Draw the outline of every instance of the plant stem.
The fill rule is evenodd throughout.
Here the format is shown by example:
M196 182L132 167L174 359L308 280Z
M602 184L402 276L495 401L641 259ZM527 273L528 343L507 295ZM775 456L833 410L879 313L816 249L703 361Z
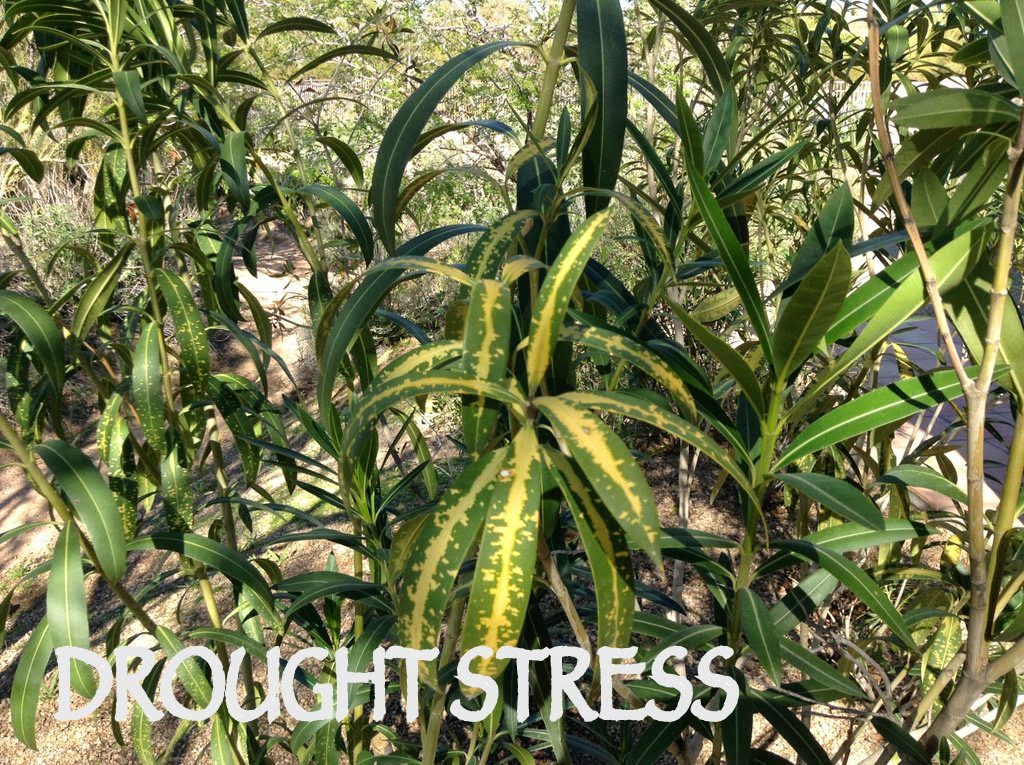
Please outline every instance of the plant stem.
M579 646L593 656L593 648L588 634L581 618L559 572L555 561L545 540L542 536L538 541L538 555L552 591L555 595L563 609Z
M544 136L552 105L560 71L566 43L575 9L575 0L563 0L547 57L546 66L540 93L538 97L536 114L531 130L531 139L540 140Z
M937 278L927 253L918 227L912 216L909 204L901 186L882 98L882 88L880 70L880 28L874 9L873 0L869 0L867 6L867 21L869 29L869 73L874 120L882 152L882 157L890 182L893 197L915 253L930 305L934 314L939 334L950 362L966 395L975 386L966 373L950 329L938 288Z
M0 416L0 434L18 459L30 482L39 494L45 498L65 524L76 523L73 514L39 468L33 456L17 432L4 416ZM158 626L141 605L119 581L109 576L100 565L93 546L87 536L79 533L80 543L88 559L116 596L135 617L147 632L155 634Z

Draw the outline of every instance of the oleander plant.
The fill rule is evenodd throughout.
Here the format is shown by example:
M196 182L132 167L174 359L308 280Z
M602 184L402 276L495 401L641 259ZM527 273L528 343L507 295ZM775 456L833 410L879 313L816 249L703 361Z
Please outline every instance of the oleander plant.
M87 648L112 664L118 647L151 646L161 658L137 679L154 702L161 667L188 646L203 645L222 661L246 651L227 691L252 710L277 693L270 662L316 648L294 679L307 709L344 673L367 671L387 647L438 651L413 674L408 663L388 663L386 708L377 709L368 685L354 685L335 714L239 720L203 661L176 662L178 702L206 718L152 720L138 702L123 716L108 702L79 722L102 757L142 763L719 763L981 763L1012 727L1024 664L1024 335L1019 223L1024 172L1024 1L545 0L541 3L335 0L2 0L0 163L0 442L5 468L0 546L43 538L0 576L0 752L5 762L54 762L63 732L53 727L59 648ZM630 648L640 663L676 647L675 674L692 674L707 651L731 649L720 670L739 689L735 709L723 719L592 719L603 684L599 648ZM502 646L543 651L569 645L594 659L571 676L580 693L554 698L551 663L510 661ZM673 709L681 693L638 671L613 681L617 707ZM467 722L450 707L480 708L480 694L455 676L463 653L486 647L473 669L499 696L494 709ZM98 674L74 660L67 675L78 705L97 693ZM715 710L725 694L698 684L693 697Z

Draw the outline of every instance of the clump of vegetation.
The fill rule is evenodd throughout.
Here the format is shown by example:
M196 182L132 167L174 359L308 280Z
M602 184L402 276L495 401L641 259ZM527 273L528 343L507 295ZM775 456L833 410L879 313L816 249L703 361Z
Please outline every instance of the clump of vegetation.
M48 506L60 537L48 565L19 572L0 608L4 623L15 591L46 575L46 614L23 649L10 694L14 735L33 748L40 690L55 648L91 646L86 585L93 579L120 604L104 646L107 654L145 632L169 659L188 641L265 658L268 647L329 649L329 660L299 678L308 688L336 679L335 651L361 672L381 644L441 651L422 671L418 721L372 720L359 693L342 719L240 724L220 708L209 723L184 723L163 753L141 708L113 727L143 763L166 759L179 739L204 730L214 762L470 762L555 760L757 762L843 760L870 725L886 742L877 762L972 762L977 756L957 731L968 718L998 731L1016 707L1024 628L1019 520L1024 469L1024 344L1017 251L1023 161L1024 15L1018 2L871 3L856 11L826 3L679 4L675 1L564 0L535 14L493 2L452 40L442 4L346 5L344 17L231 1L21 0L6 3L0 62L6 71L0 218L6 395L0 438ZM474 668L497 682L504 700L488 718L467 725L448 714L452 700L474 703L452 673L467 647L640 646L642 657L679 645L695 656L726 645L740 703L728 719L609 724L551 715L543 664L530 669L534 716L517 721L515 664L485 657ZM314 386L299 384L273 344L283 330L240 275L258 275L266 237L293 241L297 259L273 267L305 280ZM643 441L678 449L678 520L658 512ZM683 522L699 459L722 524L711 533ZM904 422L938 405L955 412L948 428L898 450L892 435ZM171 581L202 603L206 625L170 620L153 605ZM319 570L281 572L290 549L310 542L348 551ZM986 504L988 431L1007 441L998 506ZM854 720L829 752L810 724L823 708ZM643 677L615 686L627 706L675 699ZM190 705L205 706L211 681L189 662L179 676ZM247 707L269 693L251 659L240 674ZM939 339L923 352L905 331L925 316ZM684 624L683 587L699 590L708 607ZM950 443L965 434L966 481L959 486ZM164 554L173 561L142 582L131 572ZM766 722L788 747L758 744L753 731ZM922 488L949 498L941 511L914 499ZM88 696L96 678L76 670L72 687ZM585 695L599 693L597 672L579 678ZM67 405L87 390L92 416ZM1013 424L994 429L997 405ZM225 348L249 362L241 375Z

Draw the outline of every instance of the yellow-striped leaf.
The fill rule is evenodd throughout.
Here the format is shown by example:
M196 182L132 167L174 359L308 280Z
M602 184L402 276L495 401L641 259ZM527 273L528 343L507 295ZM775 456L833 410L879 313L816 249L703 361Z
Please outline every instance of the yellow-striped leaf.
M537 216L534 210L523 210L511 213L500 220L483 233L473 247L466 261L466 272L478 279L496 278L511 245L524 230L527 223Z
M412 374L421 374L441 366L461 355L463 351L463 346L460 342L447 340L434 342L419 346L403 354L387 364L376 377L374 381L375 386L382 385L384 381Z
M573 516L586 552L594 582L598 616L597 631L597 644L603 646L623 647L630 644L635 606L632 558L624 532L608 511L597 499L590 488L565 456L553 449L545 449L545 456Z
M643 473L624 442L603 422L585 408L563 397L542 397L535 400L535 404L554 425L561 439L602 501L623 529L633 545L647 553L657 565L661 566L660 524L654 497Z
M601 392L577 391L563 394L559 398L567 403L635 419L656 427L688 444L697 448L725 470L749 496L754 497L754 491L747 476L726 449L693 424L646 399L624 392Z
M590 217L575 230L563 247L545 279L539 294L531 323L526 363L528 388L531 392L537 389L548 368L573 292L591 254L608 224L611 208L607 208Z
M477 379L499 384L506 377L512 318L512 303L509 287L498 281L487 279L476 283L472 289L465 323L463 365L466 371ZM464 397L462 407L463 441L470 454L475 458L486 448L492 437L500 411L500 404L483 396Z
M489 382L478 380L462 370L439 370L426 374L412 374L387 380L382 386L372 386L353 406L339 444L342 474L350 482L355 466L353 461L361 450L361 446L373 431L373 425L379 415L389 408L422 395L479 395L508 404L522 416L526 403L520 395L509 388Z
M542 476L541 453L535 430L529 427L521 429L510 446L493 482L493 491L483 532L466 615L462 644L470 646L484 645L496 651L500 646L516 646L525 619L531 591L536 558ZM492 657L480 662L474 671L494 677L501 673L505 663Z
M408 522L412 536L399 547L402 551L397 561L401 568L392 572L403 576L403 586L397 600L398 631L403 645L425 649L435 646L449 596L457 575L480 529L491 503L494 479L507 460L507 449L500 449L469 465L450 486L432 512ZM407 531L404 525L400 533Z
M369 269L364 276L364 280L372 273L391 270L414 271L428 272L449 278L465 286L473 285L473 279L462 270L453 266L434 260L425 256L407 256L397 255L380 261Z
M563 330L562 337L578 343L611 356L620 358L635 366L666 388L669 393L692 419L696 419L696 405L692 395L682 378L660 357L653 351L632 339L608 329L594 326L588 327L568 327Z

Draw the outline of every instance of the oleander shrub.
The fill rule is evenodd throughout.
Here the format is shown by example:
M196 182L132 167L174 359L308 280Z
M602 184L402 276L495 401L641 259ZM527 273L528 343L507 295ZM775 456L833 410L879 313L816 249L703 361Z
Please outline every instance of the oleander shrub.
M365 686L335 716L240 723L221 704L207 722L182 722L165 748L139 704L112 729L141 762L168 762L183 739L209 741L198 756L217 762L462 762L837 762L875 735L878 762L977 761L960 728L967 721L997 733L1016 708L1024 641L1020 517L1024 443L1018 227L1024 143L1024 10L1019 2L702 3L563 0L532 14L490 3L452 51L441 4L345 5L344 24L290 2L273 18L257 3L17 0L4 3L3 272L0 276L6 402L0 436L60 534L51 558L17 578L0 606L2 632L15 593L45 576L45 615L22 648L10 695L12 734L33 749L42 687L57 648L93 646L89 587L118 603L99 651L147 640L163 654L143 684L154 699L159 668L187 645L246 652L237 693L250 708L274 693L263 669L272 649L313 651L297 682L310 692L367 667L380 646L440 651L418 670L418 714L374 716ZM594 721L582 712L603 693L598 649L633 647L645 663L666 648L687 649L674 670L690 673L711 649L731 649L720 671L738 687L736 710L722 720ZM498 649L570 647L595 658L566 717L552 713L551 665L511 662ZM281 324L248 286L269 262L305 284L302 326ZM481 695L454 677L461 655L476 645L493 651L471 665L501 696L493 712L470 724L450 713L453 701L475 709ZM613 688L621 708L674 707L680 693L647 677L622 677ZM182 700L206 707L213 679L193 660L178 666ZM894 433L939 406L946 423L899 448ZM409 703L410 668L391 664L386 687ZM92 669L70 664L71 688L86 698L97 688ZM306 332L303 358L282 359L274 339ZM685 523L696 490L715 522L710 530ZM53 219L53 208L89 210L89 221ZM703 685L695 698L715 709L725 695ZM840 734L823 738L820 718L842 717ZM526 719L516 717L518 688L531 691ZM71 257L76 269L54 282L52 265ZM994 508L984 488L992 477L1003 488ZM4 541L39 527L34 523L0 532ZM285 265L267 241L288 241Z

